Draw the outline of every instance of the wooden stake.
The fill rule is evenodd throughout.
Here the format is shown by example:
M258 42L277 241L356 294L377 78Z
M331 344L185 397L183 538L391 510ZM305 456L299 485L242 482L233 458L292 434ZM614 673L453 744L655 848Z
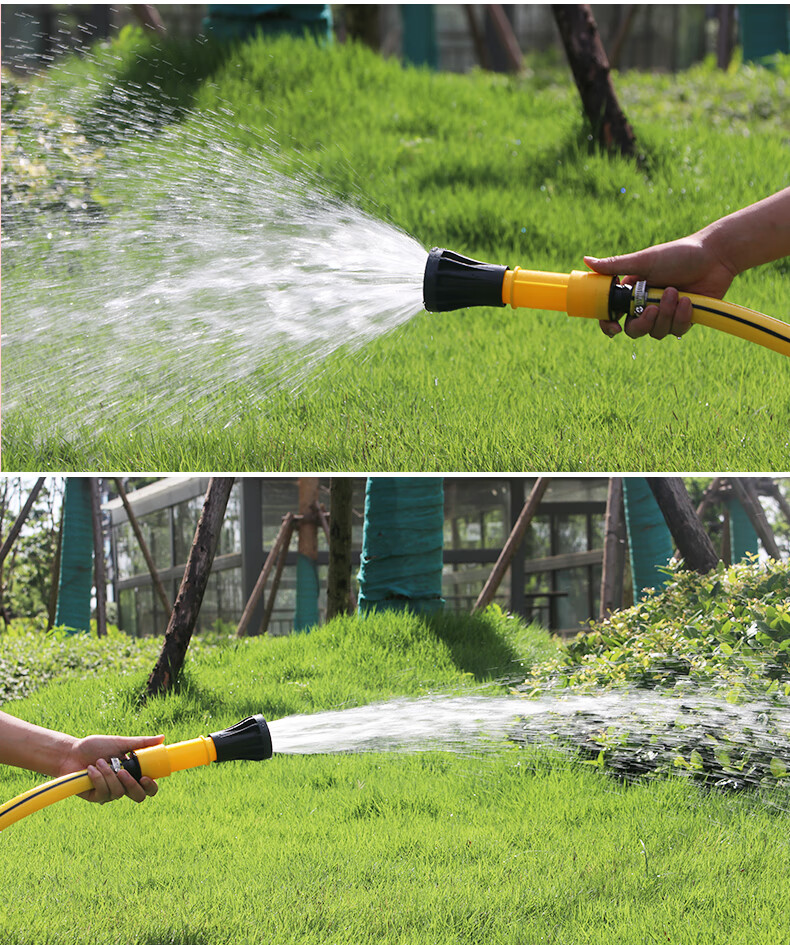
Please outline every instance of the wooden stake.
M261 623L260 634L267 634L274 607L276 597L294 529L294 521L292 517L291 523L286 535L283 540L277 562L277 566L272 581L271 589L268 596L265 611Z
M512 558L522 541L527 529L537 510L550 481L549 477L539 477L536 481L530 494L485 585L472 609L472 614L486 608L492 601L501 582L510 564Z
M200 518L198 523L181 584L166 631L164 642L159 658L149 678L143 700L153 695L166 693L177 681L198 616L212 566L229 496L234 483L234 477L212 477L209 482Z
M114 481L128 518L148 568L155 589L163 605L165 613L169 620L172 613L172 608L154 562L144 538L138 521L132 509L122 482L117 476Z
M284 516L277 536L265 561L255 585L238 624L235 637L240 638L246 635L248 625L253 614L260 601L269 575L285 542L289 544L294 527L295 515L290 512Z
M464 5L464 9L466 17L479 65L483 70L488 70L490 65L487 51L482 31L478 22L474 6L472 5Z
M523 67L523 57L513 28L501 4L486 5L486 10L505 55L510 72L519 73Z

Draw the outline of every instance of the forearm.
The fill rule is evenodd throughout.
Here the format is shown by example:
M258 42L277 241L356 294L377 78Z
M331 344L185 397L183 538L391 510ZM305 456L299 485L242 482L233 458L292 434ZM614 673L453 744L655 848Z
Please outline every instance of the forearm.
M58 776L64 758L68 755L76 740L67 734L53 731L37 726L0 711L0 763L17 766L49 776Z
M718 220L702 230L698 235L719 259L734 273L740 273L750 268L790 255L790 188L786 188L776 194Z

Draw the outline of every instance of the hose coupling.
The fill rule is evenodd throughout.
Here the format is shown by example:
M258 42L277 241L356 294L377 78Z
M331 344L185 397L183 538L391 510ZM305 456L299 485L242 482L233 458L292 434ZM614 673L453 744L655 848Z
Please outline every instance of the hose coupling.
M635 315L640 315L642 314L647 303L647 282L643 280L636 282L633 288L633 297L634 307L633 311Z

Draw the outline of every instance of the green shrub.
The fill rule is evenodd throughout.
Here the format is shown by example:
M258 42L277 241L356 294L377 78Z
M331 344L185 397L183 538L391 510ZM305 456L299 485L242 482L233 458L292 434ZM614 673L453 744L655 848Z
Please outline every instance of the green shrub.
M545 717L527 720L519 736L523 741L570 745L588 761L626 777L678 772L708 785L736 789L783 780L790 769L790 733L787 720L790 709L790 562L758 563L753 559L703 575L668 568L670 579L664 590L649 592L636 606L620 612L565 644L557 657L535 666L524 687L534 696L565 690L593 694L600 704L587 705L576 715L563 715L549 711Z

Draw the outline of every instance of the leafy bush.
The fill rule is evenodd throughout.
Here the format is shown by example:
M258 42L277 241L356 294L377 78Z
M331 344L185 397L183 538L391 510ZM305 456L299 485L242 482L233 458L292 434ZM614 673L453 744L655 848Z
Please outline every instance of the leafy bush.
M671 579L662 591L650 591L636 606L620 612L569 642L556 660L535 670L541 677L548 673L554 687L606 687L626 683L644 687L674 687L682 677L726 691L734 698L745 685L790 696L790 563L773 561L761 566L751 559L727 568L722 564L706 576L674 568L666 569Z
M132 639L114 626L108 626L107 636L100 638L95 635L95 624L92 633L74 633L63 627L46 632L44 619L37 621L12 620L6 633L0 635L0 704L26 697L48 682L64 679L85 679L96 678L110 670L128 674L152 667L161 647L161 638Z
M703 575L668 568L671 579L662 592L650 592L636 605L570 640L556 657L535 667L524 688L534 696L547 691L572 690L576 693L596 693L592 703L576 714L550 712L525 722L518 739L572 745L589 762L628 777L674 771L720 787L735 788L785 778L790 768L790 562L759 564L753 559Z

